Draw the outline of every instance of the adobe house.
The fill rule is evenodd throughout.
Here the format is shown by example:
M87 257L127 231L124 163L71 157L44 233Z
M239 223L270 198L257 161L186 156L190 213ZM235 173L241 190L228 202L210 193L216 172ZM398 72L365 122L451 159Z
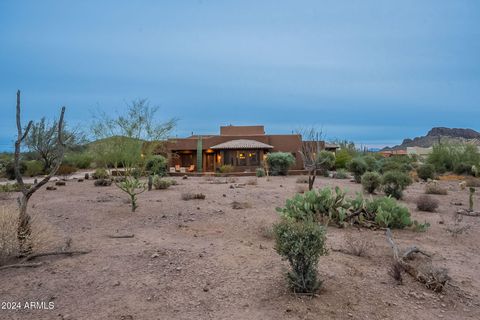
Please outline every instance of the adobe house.
M221 166L225 164L232 165L235 172L254 172L256 168L262 167L267 153L272 152L290 152L294 157L296 161L291 170L304 170L303 163L300 153L302 142L302 136L297 134L269 135L265 133L264 126L260 125L256 126L230 126L220 126L220 135L193 135L186 138L168 139L167 146L171 171L190 172L217 172Z

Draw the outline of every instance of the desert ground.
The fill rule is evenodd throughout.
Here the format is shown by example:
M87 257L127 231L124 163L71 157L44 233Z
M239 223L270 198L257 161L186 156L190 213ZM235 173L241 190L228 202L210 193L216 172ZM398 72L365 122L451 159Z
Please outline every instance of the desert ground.
M468 204L468 192L460 190L456 181L440 181L450 192L446 196L434 195L441 203L436 213L418 212L414 201L424 190L424 184L418 182L408 187L401 202L409 208L414 219L432 224L426 232L415 232L411 230L392 230L395 239L401 247L416 245L432 255L434 265L448 269L452 280L443 293L434 293L405 274L402 286L398 284L387 274L392 261L392 251L385 239L385 230L328 227L327 240L329 255L320 258L318 269L324 283L321 291L314 297L293 295L288 289L284 276L289 265L274 251L274 241L268 230L279 219L275 208L282 205L298 191L297 176L263 178L241 177L231 184L226 178L174 177L179 183L166 190L154 190L140 194L138 211L132 214L124 193L115 187L94 187L92 180L83 181L71 180L54 191L40 190L31 198L29 212L36 218L52 227L53 246L61 247L67 238L72 238L71 249L92 250L89 254L67 257L47 257L36 259L46 263L40 267L0 270L1 301L42 301L55 303L53 310L0 310L0 319L252 319L480 319L480 249L479 217L463 217L462 224L471 226L469 230L454 237L445 230L453 225L454 212ZM318 177L314 187L339 186L348 189L351 196L362 187L350 181ZM348 254L347 238L371 242L366 258ZM206 194L206 200L181 200L182 192L200 192ZM15 205L16 193L1 197L0 205ZM231 204L235 201L247 203L247 208L233 209ZM134 238L109 238L113 234L133 234ZM480 203L478 192L475 201Z

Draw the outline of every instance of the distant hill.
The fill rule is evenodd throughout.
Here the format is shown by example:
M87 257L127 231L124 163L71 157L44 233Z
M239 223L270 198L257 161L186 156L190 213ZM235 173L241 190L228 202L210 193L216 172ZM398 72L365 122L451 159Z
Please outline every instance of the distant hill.
M426 136L422 136L411 139L408 138L403 140L402 144L391 147L387 147L383 149L383 151L396 150L403 150L409 147L430 147L439 142L466 143L472 143L480 146L480 133L472 129L454 128L438 127L434 127L428 132Z

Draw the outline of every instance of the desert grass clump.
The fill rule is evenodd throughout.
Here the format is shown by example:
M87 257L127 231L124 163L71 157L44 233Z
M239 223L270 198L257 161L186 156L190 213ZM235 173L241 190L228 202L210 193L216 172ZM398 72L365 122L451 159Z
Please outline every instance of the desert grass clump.
M381 183L381 175L376 172L367 172L361 176L361 183L364 190L365 191L371 194L375 193L376 190L380 187Z
M305 184L309 183L308 177L304 176L301 176L296 179L296 183L300 183Z
M274 239L275 235L274 233L274 229L272 226L262 225L259 227L259 231L262 237L269 240Z
M252 207L251 203L247 202L244 202L234 201L231 203L232 209L238 210L239 209L245 209L250 208Z
M11 207L0 207L0 265L4 264L7 261L21 254L19 242L17 235L17 231L19 226L19 216L18 209ZM55 233L52 227L34 215L31 219L32 229L31 227L31 232L28 236L28 240L32 247L32 251L36 251L49 249L56 241Z
M305 192L309 191L308 188L308 186L304 185L297 185L295 189L296 189L296 193L301 194L305 193Z
M360 257L364 257L368 256L370 251L373 246L372 242L360 237L354 237L350 234L346 234L345 237L346 250L349 254Z
M420 195L417 199L416 201L417 209L421 211L430 212L435 212L439 205L439 204L438 200L426 194L424 195Z
M436 182L431 182L427 184L425 188L425 194L443 195L447 195L448 194L448 190L447 189L442 187Z
M348 172L344 169L339 169L334 172L333 177L336 179L348 179L349 177Z
M186 201L191 200L197 199L202 200L204 200L206 198L205 194L201 193L182 193L181 198Z
M262 168L256 168L256 176L259 177L264 177L266 174L264 169Z
M101 178L103 179L96 179L94 182L94 186L102 187L107 186L111 186L112 182L112 180L110 179L105 179Z
M230 173L234 171L234 167L232 165L224 164L226 165L222 165L219 169L220 173L221 173L225 174Z
M153 186L156 190L160 190L167 189L172 185L172 180L158 177L160 176L155 176L153 179Z
M255 178L250 178L252 179L248 179L246 183L248 185L256 185L258 184L258 180Z
M382 177L382 184L383 190L387 196L391 196L397 199L401 199L403 195L403 191L406 187L412 183L410 176L406 173L399 171L387 171Z
M466 184L465 182L466 187L480 187L480 179L476 178L468 178L466 179L465 180Z
M296 221L289 219L281 219L283 220L274 226L275 241L276 243L275 248L278 254L282 256L289 262L291 269L288 273L287 277L290 287L294 293L313 294L320 288L322 281L318 279L317 268L319 257L327 254L327 250L325 245L326 239L325 232L325 228L317 223L310 221Z

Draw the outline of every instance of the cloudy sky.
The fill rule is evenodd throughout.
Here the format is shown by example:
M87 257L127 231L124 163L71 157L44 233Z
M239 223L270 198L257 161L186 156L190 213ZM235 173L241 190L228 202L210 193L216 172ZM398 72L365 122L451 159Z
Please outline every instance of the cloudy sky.
M322 128L327 137L353 140L360 144L378 146L397 144L404 138L423 135L433 126L466 127L480 129L480 0L413 0L391 1L376 0L288 1L212 1L17 1L1 0L0 8L0 149L8 149L15 133L14 120L15 95L17 88L22 90L24 118L37 120L42 116L55 117L61 105L68 107L66 117L70 124L88 128L92 113L97 109L109 112L124 110L125 102L137 98L148 98L151 104L160 106L159 120L175 117L180 119L174 135L217 133L219 124L264 124L268 133L288 133L301 127L316 125Z

